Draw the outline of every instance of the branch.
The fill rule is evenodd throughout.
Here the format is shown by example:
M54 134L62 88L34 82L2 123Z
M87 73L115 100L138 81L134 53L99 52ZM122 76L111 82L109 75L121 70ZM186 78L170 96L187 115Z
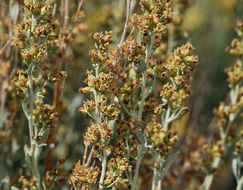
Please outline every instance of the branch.
M116 56L114 60L113 65L114 67L119 61L120 57L120 53L122 45L123 41L124 42L126 34L128 28L128 24L130 16L131 6L131 0L127 0L127 11L125 24L121 38L119 45L118 43L118 48L116 54Z

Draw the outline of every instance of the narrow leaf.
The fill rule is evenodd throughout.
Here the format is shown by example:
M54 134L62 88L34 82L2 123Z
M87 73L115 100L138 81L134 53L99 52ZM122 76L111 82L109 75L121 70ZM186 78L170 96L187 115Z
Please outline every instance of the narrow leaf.
M179 153L180 152L176 152L176 153L169 155L165 161L165 166L162 170L160 177L162 180L163 178L166 174L175 160Z
M137 131L135 132L137 137L140 144L145 144L145 142L144 135L139 131Z

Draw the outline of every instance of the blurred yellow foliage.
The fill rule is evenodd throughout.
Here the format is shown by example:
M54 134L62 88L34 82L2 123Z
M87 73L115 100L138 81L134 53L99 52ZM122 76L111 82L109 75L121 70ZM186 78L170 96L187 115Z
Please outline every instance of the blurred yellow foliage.
M186 131L186 127L188 120L190 116L190 112L187 113L182 117L174 122L173 125L174 125L176 130L179 137L184 136L184 134Z
M197 6L193 6L188 9L185 14L184 20L182 24L182 30L186 30L193 31L197 30L201 26L204 21L205 17L205 12L202 11L200 7L196 5Z
M225 11L229 11L233 9L237 2L237 0L214 0L214 3L216 3L216 7L217 6L221 9Z

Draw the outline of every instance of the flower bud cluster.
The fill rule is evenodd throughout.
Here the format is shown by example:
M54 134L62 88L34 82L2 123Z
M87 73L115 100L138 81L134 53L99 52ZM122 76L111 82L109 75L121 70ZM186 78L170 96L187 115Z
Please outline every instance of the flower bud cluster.
M243 130L241 130L240 133L239 139L236 143L235 148L235 152L239 155L243 153Z
M240 20L237 22L236 31L240 39L235 39L231 42L231 46L229 47L227 47L226 51L230 53L232 55L239 56L243 56L243 46L242 42L243 32L243 21L241 20Z
M42 70L42 74L41 77L40 77L36 79L38 87L41 88L45 87L48 82L53 83L58 81L62 79L62 78L66 78L67 76L67 75L66 71L62 71L58 73L56 72L52 72L54 71L50 70L50 67L45 66L40 70Z
M169 80L169 82L168 82L162 86L162 90L160 94L160 97L161 95L163 101L168 101L172 108L174 108L181 107L185 105L188 99L188 98L191 94L189 84L191 78L189 74L195 69L195 65L196 65L198 61L198 57L193 55L190 55L192 50L194 49L192 45L191 44L187 44L183 46L176 49L171 56L170 56L165 64L158 64L156 67L157 72L161 73L158 77L163 80Z
M121 109L122 108L118 105L114 104L106 104L106 97L104 96L103 95L97 103L95 103L95 100L86 100L83 105L84 106L80 108L79 111L80 112L84 114L95 114L95 108L98 107L98 109L101 113L105 117L109 120L116 120ZM82 91L82 89L79 90ZM85 91L85 88L84 89Z
M172 21L172 10L170 6L171 2L170 0L165 1L159 0L152 1L150 0L140 0L140 4L142 8L143 14L139 16L136 15L133 19L134 21L138 26L139 30L141 30L144 35L145 40L147 38L151 31L157 33L165 33L167 28L166 25L167 24Z
M164 129L160 123L152 122L146 128L146 135L149 142L149 144L151 144L154 150L158 151L160 154L166 157L171 151L172 150L172 146L178 141L178 137L177 134L169 130Z
M91 34L91 38L95 41L96 49L91 50L90 53L92 64L97 65L95 64L99 64L101 71L105 72L108 70L104 68L112 64L112 61L108 53L109 48L112 42L112 33L111 31L109 32L105 32L105 34L101 32L97 33Z
M111 126L108 126L107 123L104 122L99 125L94 123L91 124L91 125L88 129L84 136L84 140L89 146L89 144L94 145L95 152L93 153L97 156L100 155L100 151L106 147L109 141L112 136L113 132L112 131Z
M241 61L237 61L234 65L235 66L226 69L226 72L228 76L227 82L233 87L237 84L243 81L243 65Z
M71 184L75 184L75 186L79 189L84 190L88 188L90 184L96 184L97 179L99 174L100 174L100 169L97 167L91 167L83 166L79 163L81 162L79 161L75 164L75 168L74 168L72 173L69 179L69 183ZM84 187L85 183L87 186L87 188Z
M216 157L222 157L224 154L225 150L225 146L219 141L216 142L216 143L212 145L213 144L208 144L203 146L203 151L207 154L208 158L209 161L213 161Z
M52 72L54 71L49 70L49 67L45 66L41 69L42 71L41 75L37 76L38 77L33 77L33 80L34 88L37 88L39 91L39 95L43 96L44 98L47 94L47 86L48 82L53 83L61 79L62 78L66 77L66 72L64 71L62 71L58 73ZM27 72L22 70L18 70L12 80L10 85L9 90L13 90L19 98L26 101L28 97L28 92L30 83L28 80L28 76Z
M232 112L232 106L229 106L224 103L226 102L221 102L218 108L215 108L213 111L214 114L219 118L217 124L218 126L225 127L227 124L229 117L229 116Z
M21 70L19 70L16 74L12 80L12 85L15 89L16 93L17 96L22 99L26 99L26 92L28 88L28 86L27 81L28 81L27 77L27 73L25 71Z
M127 150L125 137L127 136L126 131L131 128L130 124L132 121L121 120L119 117L121 110L121 106L116 95L118 93L127 91L129 87L117 89L117 81L115 73L117 73L121 79L126 77L126 73L120 73L119 66L115 68L112 65L113 61L112 56L116 56L118 50L109 48L112 42L112 32L108 32L104 33L93 33L91 36L95 42L96 48L90 51L91 60L94 68L94 72L90 71L87 71L87 79L84 81L87 86L79 89L81 94L92 94L91 98L83 102L83 106L79 110L80 112L87 114L92 117L93 121L90 127L88 127L87 131L84 135L84 141L87 145L91 145L94 149L93 156L101 160L106 158L103 157L104 153L109 155L109 159L107 161L107 172L102 174L105 176L102 185L107 186L114 183L117 187L128 182L125 171L131 171L131 166L127 157ZM131 135L134 138L129 138L129 147L131 144L131 152L135 153L137 140L135 134ZM133 57L135 56L135 52L133 53L127 49L128 56ZM119 137L114 139L114 132L118 132ZM117 125L117 131L114 131L114 125ZM125 44L122 49L126 49ZM131 85L130 88L134 88L134 86ZM114 142L112 144L111 142L113 138ZM124 128L125 124L127 128Z
M139 63L141 60L145 58L145 52L146 46L145 48L145 43L137 42L134 40L132 36L130 36L122 45L123 55L124 53L123 58L129 62ZM113 49L112 49L111 53L114 57L116 55L116 51Z
M88 86L89 87L81 88L80 89L80 93L90 94L88 93L90 93L92 89L94 89L103 93L109 93L113 92L115 83L115 81L111 72L106 73L102 72L99 75L99 77L95 77L91 71L87 71L87 77L85 81L85 82Z
M230 119L231 115L237 115L243 108L243 97L242 99L243 88L240 88L239 92L238 93L238 97L234 105L230 104L228 105L227 106L225 102L221 102L218 108L215 108L213 112L215 116L217 116L218 119L217 124L218 127L222 127L225 128L228 123Z
M176 49L168 59L166 63L165 64L159 63L157 63L157 65L156 69L161 72L161 75L157 76L162 80L168 77L183 77L184 80L185 78L185 77L195 69L195 65L198 61L198 57L193 55L190 55L191 53L194 49L192 45L188 43L188 44L182 46ZM179 84L184 81L176 80L178 85Z
M54 186L54 185L56 186L66 182L66 178L69 173L70 172L67 172L64 168L64 160L62 160L58 163L57 167L51 169L47 171L45 177L44 175L43 183L44 183L46 188L48 189Z
M128 144L129 148L129 154L136 156L137 152L137 147L138 143L136 133L136 131L141 131L141 129L138 125L138 122L133 118L129 118L128 120L118 120L117 123L118 123L116 132L119 137L120 138L117 138L114 144L114 149L111 150L115 153L113 154L120 157L122 156L126 156L128 150L127 147ZM128 130L129 132L129 137L128 134Z
M106 178L104 182L104 185L108 185L115 181L118 177L120 179L116 181L115 186L117 186L119 187L120 185L128 182L128 180L125 176L124 173L125 171L130 172L131 170L131 166L129 166L128 159L125 157L118 157L114 158L111 158L108 163L107 166L108 173Z
M126 77L124 80L124 82L123 86L119 89L120 97L121 100L127 108L131 109L136 102L136 97L135 95L136 91L140 85L139 86L138 80L131 77L131 78Z
M33 111L33 121L36 126L36 127L40 128L44 127L45 128L53 128L56 121L57 122L59 118L59 117L58 113L54 110L53 106L52 106L48 104L43 104L43 102L39 100L38 99L35 103L36 107Z
M44 55L46 55L46 49L47 48L43 47L38 48L37 45L38 44L33 44L33 46L29 49L23 49L25 50L21 51L21 54L25 63L29 64L34 61L35 62L41 61L40 60Z
M18 181L22 184L22 189L25 190L36 190L37 188L37 181L31 178L26 178L23 176L21 176Z
M51 2L45 1L38 1L24 0L24 6L26 14L27 14L25 19L22 24L17 25L14 30L14 34L15 36L13 42L12 40L12 45L17 47L21 50L21 54L25 63L29 64L32 62L39 62L41 58L45 56L47 52L47 42L50 35L54 34L56 28L57 28L58 24L53 15L53 6Z

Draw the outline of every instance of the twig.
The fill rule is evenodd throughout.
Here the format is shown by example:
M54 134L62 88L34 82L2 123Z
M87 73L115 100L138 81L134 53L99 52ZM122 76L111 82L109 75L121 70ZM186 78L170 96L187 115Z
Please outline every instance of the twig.
M83 158L83 160L82 164L85 165L86 158L87 154L88 146L85 142L85 150Z
M9 45L11 41L12 40L7 40L7 41L0 50L0 55L1 57L4 51L4 49L6 49Z
M138 144L137 147L137 158L136 162L135 171L134 178L133 178L131 190L136 190L137 188L137 182L139 174L139 171L141 163L143 157L144 145L142 145Z
M66 29L68 24L69 18L69 6L68 8L69 4L69 0L65 0L65 6L64 19L64 23L63 28Z
M80 10L84 1L85 0L80 0L78 5L77 12L77 14Z
M137 26L136 24L135 24L132 29L129 35L129 37L132 35L135 30Z
M92 146L92 148L87 161L86 164L87 167L90 163L93 155L94 150L94 146Z
M122 45L123 41L124 42L126 34L128 28L128 24L130 16L131 6L131 0L127 0L127 10L126 19L123 31L120 42L117 47L117 49L116 56L114 60L113 65L114 67L119 61L120 57L120 53Z
M7 94L6 90L7 90L8 85L8 81L9 80L5 79L2 84L1 88L0 99L0 119L1 117L4 109L5 103L5 102Z
M122 44L124 41L128 26L129 18L130 18L131 0L127 0L127 11L125 24L122 35L120 42L118 46L120 49L122 45Z

